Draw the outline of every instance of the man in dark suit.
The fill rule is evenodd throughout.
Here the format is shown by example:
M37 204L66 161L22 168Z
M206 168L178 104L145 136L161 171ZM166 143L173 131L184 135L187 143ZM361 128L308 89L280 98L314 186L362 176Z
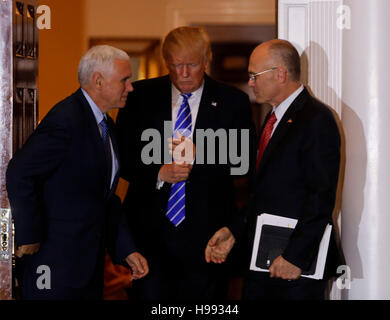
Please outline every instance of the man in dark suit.
M266 119L259 139L257 159L252 159L256 166L254 170L252 193L246 207L245 217L249 233L247 246L249 253L253 246L257 215L266 213L299 220L285 250L270 264L269 273L247 270L244 284L243 299L324 299L328 276L335 275L340 256L333 233L328 253L324 280L315 280L301 277L302 272L308 270L317 255L320 242L327 224L332 224L332 212L334 208L338 181L340 157L340 138L339 131L331 111L324 105L313 98L300 82L300 60L298 52L289 42L282 40L273 40L259 45L252 53L249 64L249 86L253 89L257 103L269 103L273 109ZM235 223L218 231L210 241L206 251L207 261L223 262L243 227L245 220L241 219Z
M82 58L79 65L79 80L81 88L52 108L29 138L21 150L16 153L9 164L7 172L7 189L15 224L17 266L21 289L22 299L101 299L103 294L103 268L106 248L116 263L128 263L133 271L134 280L148 274L148 266L144 257L137 252L122 212L120 199L114 194L119 176L118 153L113 122L107 113L111 109L124 107L128 93L133 90L130 80L132 73L128 55L121 50L108 46L97 46L90 49Z
M210 78L204 73L211 59L211 50L208 36L201 28L189 27L181 27L171 31L163 42L163 54L170 76L134 82L135 91L129 94L126 107L119 112L117 120L119 148L123 162L122 177L129 181L129 188L124 204L127 209L133 233L141 252L148 260L151 272L148 276L134 284L135 294L139 299L150 300L157 299L178 300L211 299L224 296L226 287L226 276L225 267L206 263L204 253L208 239L220 228L232 220L234 213L234 197L232 169L233 165L230 161L219 161L229 150L223 150L227 145L220 144L206 152L209 141L201 149L198 132L209 129L213 132L226 133L234 129L240 142L241 129L250 129L250 109L248 96L239 90L222 84ZM195 161L191 158L185 162L177 161L170 163L169 146L165 139L174 137L172 143L174 151L181 145L179 138L181 134L194 141L197 156ZM157 132L158 136L157 146L163 150L148 149L150 135ZM202 155L205 161L215 151L215 163L201 164L198 156ZM244 164L241 174L245 174L248 170ZM168 161L164 162L163 157L168 153ZM158 161L150 161L146 157L150 156Z

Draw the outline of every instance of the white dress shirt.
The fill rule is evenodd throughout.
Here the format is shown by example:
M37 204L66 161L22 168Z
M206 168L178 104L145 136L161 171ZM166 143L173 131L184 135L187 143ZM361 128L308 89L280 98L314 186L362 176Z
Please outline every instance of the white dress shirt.
M273 107L273 111L275 114L277 121L275 122L271 136L271 138L273 134L280 121L289 107L292 103L303 90L305 86L301 85L297 90L293 92L290 96L277 106Z

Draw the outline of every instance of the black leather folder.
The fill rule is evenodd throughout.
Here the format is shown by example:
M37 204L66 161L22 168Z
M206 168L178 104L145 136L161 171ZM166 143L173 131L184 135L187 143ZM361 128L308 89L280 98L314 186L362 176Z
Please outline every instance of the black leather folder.
M263 224L261 231L260 240L258 254L257 252L256 266L263 269L269 269L275 259L283 253L288 244L290 237L294 230L293 228L283 227L271 225ZM302 274L305 275L313 275L315 272L317 261L317 257L316 257L310 267L308 271L303 271Z

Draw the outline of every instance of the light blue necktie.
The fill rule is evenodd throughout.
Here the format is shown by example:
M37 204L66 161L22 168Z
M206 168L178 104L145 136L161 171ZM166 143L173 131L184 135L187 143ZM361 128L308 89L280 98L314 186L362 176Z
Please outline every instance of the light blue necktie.
M185 218L185 181L184 181L173 184L171 187L170 196L168 202L167 211L166 215L173 224L177 227ZM174 137L178 137L177 133L179 132L183 135L188 137L190 132L192 131L192 120L190 107L188 101L192 93L182 94L181 95L183 98L183 102L180 107L176 120L174 130Z

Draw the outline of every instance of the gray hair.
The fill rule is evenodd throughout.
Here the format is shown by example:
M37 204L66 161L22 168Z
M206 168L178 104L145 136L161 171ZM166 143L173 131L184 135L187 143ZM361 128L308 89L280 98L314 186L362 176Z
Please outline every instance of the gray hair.
M116 59L121 60L129 60L128 54L122 50L111 46L105 45L99 45L91 48L87 51L81 59L79 64L78 71L78 77L80 85L86 85L89 83L94 72L100 72L107 76L113 72L114 66L114 62Z
M273 58L279 60L286 68L290 77L294 81L299 81L301 74L301 66L300 57L298 52L294 46L289 42L285 40L277 39L269 41L269 49L271 54Z

